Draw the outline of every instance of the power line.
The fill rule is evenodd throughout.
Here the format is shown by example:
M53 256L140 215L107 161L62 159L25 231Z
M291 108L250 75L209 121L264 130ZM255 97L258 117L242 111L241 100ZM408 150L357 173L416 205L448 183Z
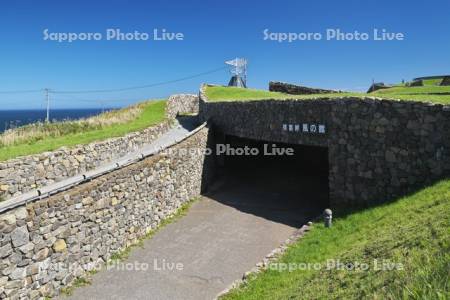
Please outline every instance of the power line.
M176 79L160 82L143 85L112 89L85 90L70 91L60 90L54 90L54 89L47 91L50 93L55 94L70 94L93 93L99 93L116 92L132 90L147 88L159 86L174 83L191 79L199 77L217 72L225 69L228 67L222 67L214 69L208 71ZM4 91L0 91L0 94L16 94L29 93L46 92L46 89L36 89L34 90L18 90Z
M44 89L39 89L37 90L23 90L7 91L0 91L0 94L14 94L29 93L33 93L42 92L43 90Z
M139 98L121 98L105 99L105 97L93 98L91 98L93 99L81 97L83 98L75 97L74 95L70 94L59 94L55 97L57 98L53 97L53 102L58 102L63 101L61 102L72 101L90 103L95 103L105 105L103 104L124 103L133 103L146 100L141 97ZM65 98L68 97L70 98Z
M208 71L172 80L149 84L145 85L128 87L122 88L113 89L91 90L68 91L53 90L52 93L61 94L70 94L93 93L99 93L116 92L132 90L147 88L159 86L178 82L187 80L206 75L220 71L225 69L228 67L222 67Z
M141 98L143 97L134 99L128 98L122 98L104 99L103 100L104 96L97 98L84 98L86 97L78 98L71 94L58 94L60 95L56 96L55 100L60 101L58 100L67 101L74 101L72 100L83 102L100 102L98 101L107 102L124 102L137 101L144 100ZM65 98L68 97L70 98Z
M72 96L66 94L79 94L102 93L117 92L134 90L160 86L187 80L218 72L227 68L228 67L221 67L200 73L172 80L137 86L133 86L129 87L112 89L85 90L71 91L57 90L46 88L42 89L28 90L0 91L0 94L15 94L32 93L43 92L45 96L46 104L46 121L49 122L50 120L50 94L65 94L70 97ZM113 100L96 99L92 102L98 102L103 108L105 103L118 102L123 102L125 101L117 99ZM90 100L84 100L78 99L78 101L91 102ZM128 103L128 99L124 100Z

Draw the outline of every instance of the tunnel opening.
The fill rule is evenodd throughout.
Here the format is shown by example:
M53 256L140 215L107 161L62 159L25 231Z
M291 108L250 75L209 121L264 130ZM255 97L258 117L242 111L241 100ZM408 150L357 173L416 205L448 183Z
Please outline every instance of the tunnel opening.
M228 135L224 135L216 145L216 187L211 191L209 197L222 203L248 213L291 226L299 227L320 214L329 204L328 179L329 168L328 157L328 148L322 147L279 143L249 139Z

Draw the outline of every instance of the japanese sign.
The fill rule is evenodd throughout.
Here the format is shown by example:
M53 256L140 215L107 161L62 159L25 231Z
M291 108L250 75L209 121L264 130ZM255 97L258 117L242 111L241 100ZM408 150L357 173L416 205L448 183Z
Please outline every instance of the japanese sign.
M290 132L304 133L321 134L325 134L326 132L326 128L325 124L315 123L301 123L297 124L283 124L282 129L283 131Z

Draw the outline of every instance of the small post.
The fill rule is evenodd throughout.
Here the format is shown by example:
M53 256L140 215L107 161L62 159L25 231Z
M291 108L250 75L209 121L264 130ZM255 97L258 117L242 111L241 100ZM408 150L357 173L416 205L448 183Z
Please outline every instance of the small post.
M332 213L331 209L325 209L323 214L324 216L324 223L325 227L329 228L330 227L332 226Z

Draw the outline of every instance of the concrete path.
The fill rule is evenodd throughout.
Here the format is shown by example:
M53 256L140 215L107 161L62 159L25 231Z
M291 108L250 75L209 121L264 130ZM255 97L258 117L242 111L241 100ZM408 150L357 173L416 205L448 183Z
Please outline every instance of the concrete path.
M259 164L245 168L239 163L227 170L213 188L190 208L186 216L163 228L150 239L144 242L143 248L134 248L129 258L107 270L103 270L93 276L92 285L75 289L73 295L68 299L191 299L196 300L213 299L236 279L240 279L245 272L251 269L269 253L283 242L299 227L318 214L320 198L327 197L327 189L321 186L320 182L309 174L299 176L297 168L288 173L287 166L277 164Z
M264 191L257 191L236 179L194 203L186 216L162 229L152 238L144 242L143 248L135 248L129 258L114 269L102 271L93 276L92 285L76 289L70 299L212 299L252 267L292 234L294 230L306 221L311 212L302 212L289 205L267 201L263 198L274 198L273 194L264 195ZM135 266L139 266L140 270L136 270ZM244 188L247 193L241 193Z

